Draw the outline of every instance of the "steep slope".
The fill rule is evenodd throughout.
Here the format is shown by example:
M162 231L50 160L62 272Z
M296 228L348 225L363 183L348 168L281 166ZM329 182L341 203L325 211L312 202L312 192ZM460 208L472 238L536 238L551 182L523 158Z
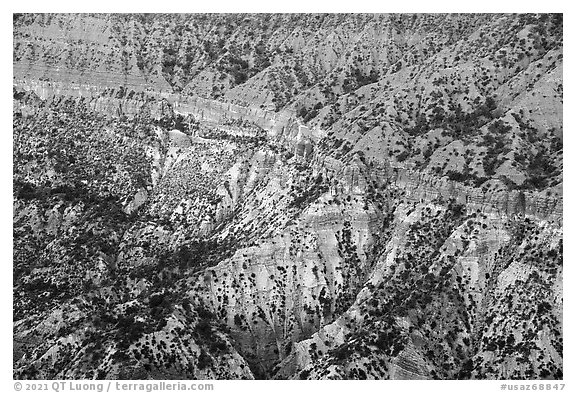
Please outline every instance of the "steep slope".
M14 31L14 378L175 378L521 379L562 378L562 16L554 15L15 15Z

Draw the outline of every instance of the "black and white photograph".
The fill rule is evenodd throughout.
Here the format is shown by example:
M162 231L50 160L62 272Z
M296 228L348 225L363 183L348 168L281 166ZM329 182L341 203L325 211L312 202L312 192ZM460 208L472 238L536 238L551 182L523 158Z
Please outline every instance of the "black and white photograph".
M246 380L492 380L490 391L501 390L497 381L539 381L560 392L564 387L563 246L563 13L333 13L37 13L12 13L12 134L12 212L12 377L25 391L29 381L85 381L60 390L88 390L104 380L173 381Z

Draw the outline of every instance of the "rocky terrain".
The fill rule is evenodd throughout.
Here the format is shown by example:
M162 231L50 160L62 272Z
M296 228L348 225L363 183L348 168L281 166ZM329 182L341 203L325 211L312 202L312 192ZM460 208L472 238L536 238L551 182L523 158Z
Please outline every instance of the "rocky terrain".
M132 15L14 14L13 62L13 296L14 379L563 379L563 233L562 228L563 118L563 15L505 14L428 15L304 14Z

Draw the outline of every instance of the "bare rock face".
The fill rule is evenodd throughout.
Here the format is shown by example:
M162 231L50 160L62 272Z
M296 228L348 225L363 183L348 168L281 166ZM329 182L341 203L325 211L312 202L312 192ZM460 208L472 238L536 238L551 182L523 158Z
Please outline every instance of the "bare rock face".
M559 379L563 376L562 85L562 15L30 15L14 16L14 377L21 379L255 379Z

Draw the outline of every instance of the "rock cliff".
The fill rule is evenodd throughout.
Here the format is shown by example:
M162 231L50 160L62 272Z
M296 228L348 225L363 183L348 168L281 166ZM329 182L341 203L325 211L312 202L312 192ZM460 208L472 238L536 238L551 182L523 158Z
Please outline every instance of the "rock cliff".
M14 377L34 379L150 378L231 379L518 379L563 378L562 284L562 15L22 15L14 15Z

